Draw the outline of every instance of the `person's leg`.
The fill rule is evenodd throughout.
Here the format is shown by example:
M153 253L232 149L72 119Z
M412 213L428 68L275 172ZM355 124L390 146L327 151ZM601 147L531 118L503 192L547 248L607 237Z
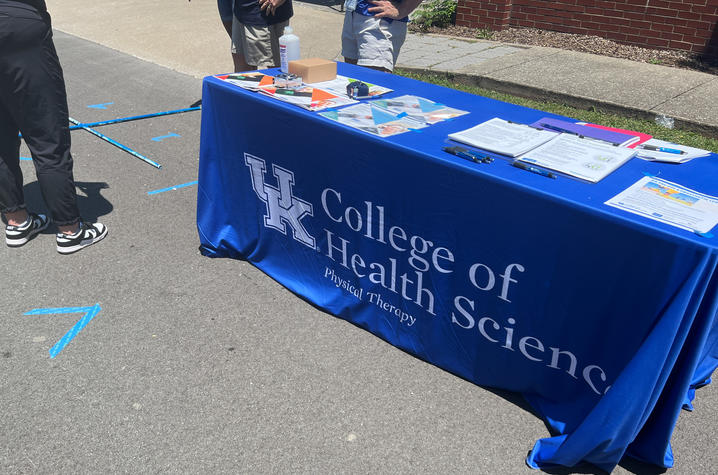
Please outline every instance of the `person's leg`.
M63 74L53 43L49 25L40 22L44 27L43 37L40 43L5 57L5 63L14 92L8 96L8 109L12 111L15 120L31 153L42 195L50 211L51 216L58 226L75 225L80 219L76 196L73 173L73 162L70 152L70 137L67 102Z
M256 67L248 63L244 49L245 38L243 26L237 19L237 18L233 16L231 31L232 45L232 54L235 72L242 72L256 69Z
M13 120L8 109L4 105L3 96L7 95L9 88L0 75L0 210L9 225L17 225L23 223L27 220L27 212L25 208L23 189L23 176L19 161L20 140L18 136L19 129ZM0 61L0 69L4 66Z
M107 228L99 223L92 224L80 223L73 173L73 163L70 151L70 136L67 100L62 70L52 40L52 33L48 16L40 16L35 9L24 9L20 18L10 18L16 31L10 42L3 42L0 48L0 57L3 62L0 71L9 92L4 95L5 105L20 130L31 153L42 195L60 232L57 236L57 250L61 253L75 252L104 238L107 234ZM44 216L31 214L28 228L30 237L46 227L48 222ZM10 245L21 245L25 243L27 235L14 234L10 232L27 233L21 229L6 229L6 242Z
M19 127L17 119L24 111L18 109L14 100L18 86L16 79L18 54L23 54L26 50L36 47L42 40L47 30L36 11L25 6L5 6L0 6L0 211L7 224L5 228L6 245L13 247L22 246L48 226L47 217L30 213L26 210L23 189L23 174L20 166L19 153L20 148Z
M277 39L277 54L276 59L273 53L272 40L272 31L271 27L265 26L243 25L243 49L246 61L252 65L254 69L264 69L279 66L278 36Z
M398 21L389 21L372 17L356 14L353 23L353 28L357 36L358 50L358 65L386 72L391 72L393 68L406 35L406 23Z
M269 38L270 48L272 60L272 65L267 66L265 67L279 66L281 62L279 43L279 39L284 33L285 27L289 25L289 20L272 25L268 28L269 32Z
M342 49L341 53L346 63L352 64L356 65L359 57L358 44L356 34L354 31L353 20L354 12L352 11L345 12L341 39Z

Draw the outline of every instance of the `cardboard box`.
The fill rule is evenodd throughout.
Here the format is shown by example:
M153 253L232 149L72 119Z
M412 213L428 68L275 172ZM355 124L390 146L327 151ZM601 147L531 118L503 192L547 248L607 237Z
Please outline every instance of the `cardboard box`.
M312 83L326 81L335 79L337 74L337 67L336 62L318 58L311 58L289 61L288 68L290 73L301 77L303 82L307 84Z

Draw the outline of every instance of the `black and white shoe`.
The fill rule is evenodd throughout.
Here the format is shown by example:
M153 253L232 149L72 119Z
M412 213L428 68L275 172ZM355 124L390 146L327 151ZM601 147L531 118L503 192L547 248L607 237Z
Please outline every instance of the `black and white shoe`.
M100 223L90 223L80 222L80 229L77 233L72 235L60 233L56 234L57 247L57 251L62 254L70 254L76 252L101 240L106 236L108 232L107 227Z
M5 229L6 239L6 244L10 247L18 247L22 246L47 227L49 223L49 219L45 215L41 214L28 213L28 220L24 224L16 226L7 225Z

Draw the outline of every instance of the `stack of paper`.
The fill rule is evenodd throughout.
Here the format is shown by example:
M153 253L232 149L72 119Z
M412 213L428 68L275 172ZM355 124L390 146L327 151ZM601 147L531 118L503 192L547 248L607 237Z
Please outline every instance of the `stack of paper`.
M218 78L245 89L256 91L263 86L269 86L273 85L274 78L271 76L256 72L251 72L247 73L237 73L226 75L215 76Z
M359 80L339 75L337 75L335 79L328 81L313 83L310 85L314 88L320 89L339 95L346 95L347 91L346 89L349 84ZM392 91L392 89L364 82L367 84L369 91L368 98L375 98Z
M498 118L494 118L468 129L455 133L449 134L449 138L481 149L513 157L521 155L547 142L557 136L557 132L537 128L523 124L515 123Z
M637 151L627 148L614 146L609 143L597 140L582 138L575 135L561 134L548 142L520 156L518 160L547 168L595 183L599 181L619 167L634 155Z
M262 86L258 90L262 93L282 101L294 104L309 110L315 111L352 104L358 102L345 95L339 95L320 89L307 86L302 86L298 88L279 87L273 86Z
M652 161L656 161L672 163L683 163L695 158L711 155L709 151L677 144L656 139L650 139L637 147L637 156L642 159Z

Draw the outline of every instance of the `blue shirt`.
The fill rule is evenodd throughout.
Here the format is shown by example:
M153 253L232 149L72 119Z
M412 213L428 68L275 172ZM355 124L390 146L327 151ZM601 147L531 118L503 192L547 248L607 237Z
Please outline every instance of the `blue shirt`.
M221 19L225 22L232 21L233 11L233 6L234 0L217 0L218 8Z
M287 0L275 11L274 15L266 15L260 8L258 0L235 0L234 13L237 18L242 24L256 26L266 26L287 21L293 16L292 0Z

